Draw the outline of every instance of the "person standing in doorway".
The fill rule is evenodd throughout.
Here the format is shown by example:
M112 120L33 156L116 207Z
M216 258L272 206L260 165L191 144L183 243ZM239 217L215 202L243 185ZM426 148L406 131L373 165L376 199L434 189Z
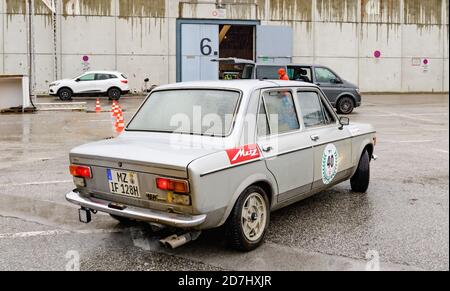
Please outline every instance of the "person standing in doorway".
M280 68L278 71L279 79L282 80L289 80L289 78L284 68Z

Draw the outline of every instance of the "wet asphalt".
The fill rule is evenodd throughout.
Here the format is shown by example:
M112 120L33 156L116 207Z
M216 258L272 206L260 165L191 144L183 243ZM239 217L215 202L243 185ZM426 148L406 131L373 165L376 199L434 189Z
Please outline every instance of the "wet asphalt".
M121 226L106 215L96 214L91 225L78 224L77 208L65 201L64 194L73 188L68 169L68 150L80 144L114 136L110 114L106 112L99 113L42 111L32 114L0 114L0 270L61 270L70 269L93 270L363 270L372 267L372 263L379 260L383 270L449 270L449 95L428 95L364 95L363 105L350 115L351 122L371 122L377 129L378 144L374 150L379 159L371 164L371 183L367 194L351 193L349 183L345 182L315 196L273 213L265 245L250 253L236 253L225 248L221 229L204 232L198 240L175 250L165 250L158 245L158 239L168 233L155 231L145 224ZM124 117L128 121L143 97L125 97L120 102L125 110ZM87 102L90 112L94 109L96 99L80 99ZM110 109L109 100L102 99L103 110ZM41 98L39 102L55 101L50 98Z

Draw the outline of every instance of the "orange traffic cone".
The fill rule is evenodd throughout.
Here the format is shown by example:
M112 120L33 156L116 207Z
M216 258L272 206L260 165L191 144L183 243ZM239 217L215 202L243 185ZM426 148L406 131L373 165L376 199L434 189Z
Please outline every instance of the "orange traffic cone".
M113 117L116 117L118 114L120 109L121 112L120 106L117 102L115 103L113 103L112 114Z
M116 117L115 128L116 133L121 133L124 129L124 120L122 111L119 106L119 111Z
M96 103L95 109L96 113L100 113L101 111L100 101L99 98L97 98Z
M115 117L114 112L117 105L115 99L112 104L111 111L112 122L114 123L115 119Z

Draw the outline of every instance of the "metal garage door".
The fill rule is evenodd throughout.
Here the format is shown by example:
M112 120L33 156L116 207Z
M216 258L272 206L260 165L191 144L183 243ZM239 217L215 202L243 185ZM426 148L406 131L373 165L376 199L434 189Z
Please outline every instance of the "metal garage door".
M219 71L218 62L211 62L211 59L217 58L219 54L219 25L199 24L183 24L181 30L181 37L182 73L181 77L182 81L209 80L217 80Z
M266 63L287 64L292 62L293 42L293 32L292 27L286 26L277 26L263 25L261 26L257 26L256 31L256 36L257 42L256 48L257 62Z

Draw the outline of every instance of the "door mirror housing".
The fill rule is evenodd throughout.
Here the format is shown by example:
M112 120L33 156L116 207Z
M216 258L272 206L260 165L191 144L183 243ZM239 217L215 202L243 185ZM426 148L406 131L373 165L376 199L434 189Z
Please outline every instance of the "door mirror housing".
M340 124L339 129L341 129L341 130L345 127L343 126L348 126L350 123L350 119L347 117L340 117L339 122Z
M80 80L80 78L78 78L74 80L76 81L74 82L79 82Z

